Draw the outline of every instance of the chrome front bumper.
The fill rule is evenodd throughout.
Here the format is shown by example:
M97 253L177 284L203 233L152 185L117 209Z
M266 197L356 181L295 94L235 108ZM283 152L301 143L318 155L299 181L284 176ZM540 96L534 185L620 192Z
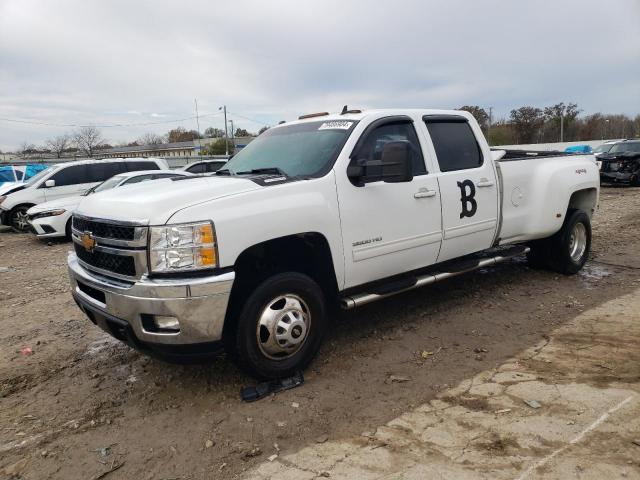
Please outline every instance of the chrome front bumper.
M144 346L149 344L159 346L187 346L191 344L206 344L221 341L222 333L229 297L235 276L234 271L213 276L184 279L151 279L144 276L133 284L108 279L91 273L80 265L75 254L71 252L68 257L68 266L73 296L80 307L93 322L108 333L130 343L138 343ZM163 333L149 331L145 326L154 315L174 317L179 320L180 327L179 332ZM114 324L131 331L135 338L126 340L120 337L114 329Z

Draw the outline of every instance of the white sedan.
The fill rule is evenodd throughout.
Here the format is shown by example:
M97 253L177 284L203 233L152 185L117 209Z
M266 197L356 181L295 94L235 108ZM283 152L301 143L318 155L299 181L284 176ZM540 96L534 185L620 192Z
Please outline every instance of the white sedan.
M71 218L73 213L84 198L88 195L152 180L164 179L176 177L192 176L188 172L165 170L143 170L119 174L114 176L89 190L83 195L62 198L39 204L30 208L27 213L29 222L34 233L40 238L66 237L71 239Z

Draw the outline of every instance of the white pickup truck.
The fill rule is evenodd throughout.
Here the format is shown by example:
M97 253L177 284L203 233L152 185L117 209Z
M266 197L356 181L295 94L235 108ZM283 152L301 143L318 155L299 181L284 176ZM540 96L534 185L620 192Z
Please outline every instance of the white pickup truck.
M345 109L341 114L314 114L272 128L259 136L214 175L181 178L108 192L85 199L73 217L74 252L68 258L73 297L88 317L101 328L134 347L167 359L207 356L222 347L242 368L261 378L283 377L305 367L317 353L337 304L348 309L527 253L530 264L571 275L581 269L589 254L591 238L590 221L599 200L599 172L593 156L490 150L474 117L463 111L408 109L362 111Z

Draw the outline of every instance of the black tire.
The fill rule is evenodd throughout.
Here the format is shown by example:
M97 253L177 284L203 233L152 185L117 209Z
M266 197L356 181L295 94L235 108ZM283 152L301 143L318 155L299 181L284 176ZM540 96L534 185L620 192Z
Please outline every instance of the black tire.
M589 216L583 210L568 210L562 229L550 238L550 269L566 275L571 275L576 273L581 270L588 258L590 250L592 234ZM574 245L583 241L576 241L576 228L580 229L584 228L584 251L580 248L573 250Z
M640 176L637 174L635 174L631 177L630 182L630 186L635 187L639 187L640 185Z
M67 241L71 241L72 239L72 217L71 219L70 217L65 226L65 237Z
M272 379L288 377L307 366L317 353L327 329L327 317L325 307L325 300L322 290L316 282L306 275L295 272L287 272L274 275L263 282L252 291L243 306L237 318L234 330L235 340L234 351L228 352L229 356L245 371L251 375L263 379ZM265 312L290 311L283 304L277 305L275 301L284 296L301 300L298 304L308 309L307 316L303 315L306 332L296 349L290 353L283 353L281 357L270 356L265 350L270 337L279 338L270 333L266 327L258 325ZM275 313L276 318L284 318L285 313ZM294 322L291 331L292 339L296 331ZM298 342L301 330L298 324L298 336L293 340ZM277 344L272 348L280 348Z
M548 239L544 239L535 241L529 244L530 250L527 254L527 259L529 267L536 270L549 268L550 258L549 251L549 243Z
M30 231L31 227L26 221L26 213L30 207L29 205L21 205L16 207L11 211L10 216L10 220L11 228L16 232L22 233Z

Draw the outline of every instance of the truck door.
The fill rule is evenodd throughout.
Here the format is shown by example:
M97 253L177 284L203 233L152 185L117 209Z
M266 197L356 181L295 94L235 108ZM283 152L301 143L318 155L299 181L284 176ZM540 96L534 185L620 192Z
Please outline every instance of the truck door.
M486 249L492 245L498 222L498 185L494 164L488 153L483 151L469 122L464 116L450 115L425 115L423 119L431 139L439 167L438 181L442 199L443 240L438 262L443 261Z
M349 177L346 171L336 172L345 261L345 287L351 287L432 264L436 261L441 241L440 197L436 175L426 171L422 146L416 134L413 119L407 116L396 116L379 119L373 122L366 128L352 152L349 167L366 167L368 174L375 174L376 164L380 164L385 145L392 142L396 145L400 142L411 151L413 170L413 180L395 183L372 181L360 184Z

